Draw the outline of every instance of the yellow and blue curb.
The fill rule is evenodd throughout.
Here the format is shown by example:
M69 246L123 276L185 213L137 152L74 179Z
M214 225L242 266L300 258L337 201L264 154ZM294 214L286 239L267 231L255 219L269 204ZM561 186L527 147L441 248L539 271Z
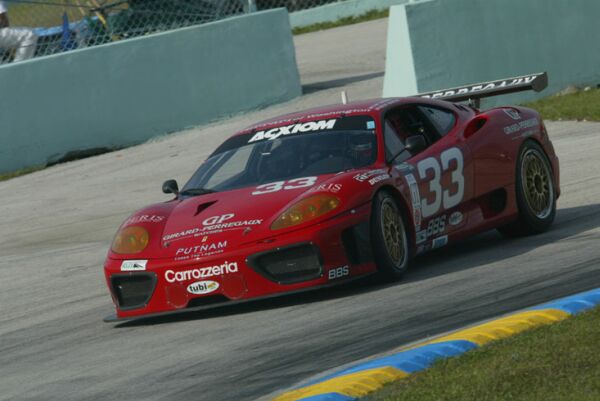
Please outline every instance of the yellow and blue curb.
M523 310L519 312L427 341L418 344L394 354L368 361L306 383L294 389L277 396L273 401L354 401L380 388L387 383L398 380L425 369L432 365L436 360L456 356L490 342L510 336L535 327L553 323L600 305L600 288L599 288Z

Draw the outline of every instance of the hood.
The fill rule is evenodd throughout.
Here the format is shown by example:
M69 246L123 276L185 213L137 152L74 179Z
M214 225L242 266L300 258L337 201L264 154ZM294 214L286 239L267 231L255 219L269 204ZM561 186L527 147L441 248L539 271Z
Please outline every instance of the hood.
M131 225L143 225L150 233L150 243L144 252L135 255L136 258L145 259L154 257L159 258L184 257L192 254L206 256L222 253L225 249L243 244L260 240L301 227L299 226L275 232L270 229L271 223L285 210L304 197L319 193L328 193L338 196L341 201L340 212L370 200L370 192L356 188L364 183L352 178L363 170L354 170L346 173L324 175L307 179L303 178L288 181L284 184L268 184L256 187L250 187L187 198L150 206L137 212L123 223L122 228Z

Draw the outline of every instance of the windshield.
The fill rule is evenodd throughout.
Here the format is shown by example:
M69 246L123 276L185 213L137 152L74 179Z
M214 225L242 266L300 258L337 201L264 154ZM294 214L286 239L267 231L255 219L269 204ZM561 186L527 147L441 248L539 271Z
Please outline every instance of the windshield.
M374 120L367 116L354 116L328 120L293 124L266 131L253 132L231 138L218 148L194 174L182 190L188 194L198 194L215 191L223 191L296 178L336 173L373 164L377 156L377 147Z

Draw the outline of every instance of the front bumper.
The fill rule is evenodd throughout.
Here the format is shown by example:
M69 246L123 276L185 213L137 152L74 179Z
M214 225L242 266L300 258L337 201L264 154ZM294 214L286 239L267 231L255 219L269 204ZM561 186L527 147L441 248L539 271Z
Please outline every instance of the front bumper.
M176 261L172 258L148 260L144 272L121 272L122 259L107 259L104 266L105 277L116 307L117 318L129 318L167 312L264 297L329 285L374 272L375 268L370 252L368 225L371 208L368 204L317 224L281 235L242 245L219 255L192 260Z

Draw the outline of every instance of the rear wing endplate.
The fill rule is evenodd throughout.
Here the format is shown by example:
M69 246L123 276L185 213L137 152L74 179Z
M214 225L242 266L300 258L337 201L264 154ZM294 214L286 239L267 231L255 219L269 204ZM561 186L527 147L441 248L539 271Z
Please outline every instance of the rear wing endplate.
M537 92L544 90L548 84L548 77L546 72L533 74L528 75L488 82L474 84L431 92L415 95L419 97L443 100L454 102L469 101L475 107L479 107L480 103L480 99L489 97L530 90Z

